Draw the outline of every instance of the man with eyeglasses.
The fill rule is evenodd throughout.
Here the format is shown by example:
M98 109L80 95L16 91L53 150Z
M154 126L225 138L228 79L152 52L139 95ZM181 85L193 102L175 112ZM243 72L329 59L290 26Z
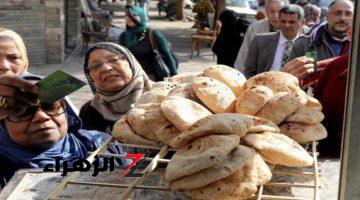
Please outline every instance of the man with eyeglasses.
M308 65L307 60L302 57L308 52L316 52L317 56L316 60L319 61L342 55L349 51L349 43L346 32L348 27L352 23L354 6L353 2L349 0L335 0L329 5L329 9L326 18L327 20L316 27L307 35L298 39L295 44L289 57L287 65L284 66L283 71L290 73L301 79L305 77L314 71L313 65Z

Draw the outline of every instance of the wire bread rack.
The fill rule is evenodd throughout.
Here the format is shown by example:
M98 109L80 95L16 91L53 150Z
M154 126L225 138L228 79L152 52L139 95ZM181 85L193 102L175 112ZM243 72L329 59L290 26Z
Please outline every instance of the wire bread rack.
M129 199L133 191L137 189L166 191L170 191L170 187L158 186L148 186L142 184L147 177L154 171L159 163L168 163L170 159L164 159L165 155L170 151L175 151L167 146L158 147L139 145L119 143L114 143L115 139L113 137L108 140L99 148L95 151L91 153L87 159L90 163L94 162L95 156L102 157L124 158L126 155L104 153L107 148L111 145L119 145L125 147L131 147L148 150L160 150L154 157L143 159L149 163L142 171L142 176L137 177L129 184L119 184L109 183L91 182L77 181L76 179L80 176L82 172L72 172L59 183L50 193L45 199L50 200L69 200L73 199L80 200L76 198L67 198L59 197L64 191L68 187L76 185L91 186L97 186L117 188L121 188L125 190L121 193L120 199L126 200ZM316 147L317 147L317 142L313 142L307 146L312 150L309 153L314 157L314 162L312 166L300 171L291 169L276 169L272 170L273 175L281 175L310 178L312 183L278 182L273 182L273 180L258 188L257 193L252 196L252 199L259 200L264 200L268 199L277 200L319 200L320 185L319 176L319 167L317 158L318 154ZM266 194L265 190L267 186L274 187L284 187L294 189L294 188L307 189L307 194L309 194L309 190L313 190L311 197L299 197L291 195L282 195Z

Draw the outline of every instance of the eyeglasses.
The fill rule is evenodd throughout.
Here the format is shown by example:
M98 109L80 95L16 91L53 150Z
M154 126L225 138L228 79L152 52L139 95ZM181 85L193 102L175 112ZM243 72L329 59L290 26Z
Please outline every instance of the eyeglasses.
M110 56L107 58L107 62L106 63L111 65L116 64L119 60L123 61L127 59L126 58L125 55L121 54L117 54L119 55ZM87 70L94 72L100 71L98 70L103 66L104 62L95 62L97 63L92 64L94 65L88 66Z
M338 10L334 12L329 12L336 17L340 17L344 15L347 17L353 17L353 13L350 11L344 11Z
M47 103L41 104L38 106L32 106L26 109L24 113L18 116L11 116L7 117L7 120L11 122L18 122L27 121L33 118L37 111L40 110L41 110L50 116L57 116L62 114L65 113L66 109L66 104L64 100L59 100L53 104L49 104Z

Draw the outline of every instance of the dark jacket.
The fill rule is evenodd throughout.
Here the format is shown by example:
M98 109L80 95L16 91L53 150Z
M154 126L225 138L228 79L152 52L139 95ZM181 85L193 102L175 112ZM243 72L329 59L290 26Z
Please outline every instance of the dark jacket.
M226 65L234 68L234 63L236 59L239 50L243 42L246 31L250 24L250 22L246 20L241 18L233 11L226 10L221 13L220 18L222 24L220 33L219 33L212 49L212 50L217 56L217 63Z
M148 35L149 35L149 29L144 33L140 33L143 35L139 39L135 46L131 47L127 47L135 57L138 61L146 73L151 76L155 74L154 64L155 60L156 62L153 50L150 43ZM153 32L154 36L159 52L162 56L164 61L168 67L171 75L172 76L177 74L178 62L176 58L171 49L171 47L168 41L165 37L160 31L154 30ZM119 39L120 44L126 47L124 42L125 38L122 34Z
M313 51L317 51L317 61L324 60L329 58L338 56L344 53L346 52L342 51L339 55L337 55L331 47L331 42L332 42L329 34L325 29L328 24L326 23L322 24L310 31L309 35L303 36L298 39L293 47L292 51L289 57L289 61L295 58L299 57L304 56L306 52ZM347 46L347 40L343 45L344 47Z
M79 116L82 121L82 128L86 130L97 130L102 132L111 133L115 121L111 121L104 119L104 117L94 108L90 105L92 101L89 101L83 105L80 110Z

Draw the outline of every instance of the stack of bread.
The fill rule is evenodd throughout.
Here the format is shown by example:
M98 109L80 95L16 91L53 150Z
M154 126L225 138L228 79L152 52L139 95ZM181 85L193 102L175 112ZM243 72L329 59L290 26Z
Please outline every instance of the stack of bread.
M307 95L300 89L297 78L289 74L281 72L266 72L253 77L248 80L237 70L223 65L217 65L206 69L201 73L190 73L178 75L170 78L169 82L158 82L135 103L135 108L131 110L116 123L113 130L113 136L122 142L145 145L168 145L179 150L173 155L167 168L165 176L173 190L185 190L188 195L194 199L246 199L256 192L258 186L271 180L271 171L267 164L297 167L309 166L313 164L313 158L297 143L307 143L325 138L327 133L321 123L324 117L321 111L321 104L315 99Z

